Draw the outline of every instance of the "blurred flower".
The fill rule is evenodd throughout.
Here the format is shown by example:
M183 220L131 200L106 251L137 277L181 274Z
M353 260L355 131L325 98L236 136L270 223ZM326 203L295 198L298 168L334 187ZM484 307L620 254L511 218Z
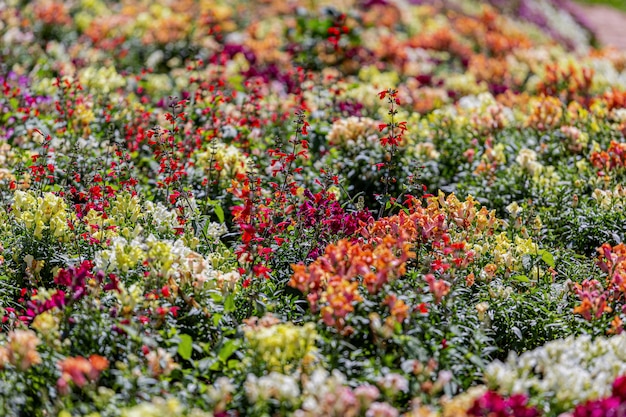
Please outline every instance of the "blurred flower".
M94 354L87 359L81 356L75 357L68 357L62 360L57 363L61 373L61 377L57 381L57 387L62 394L67 395L70 390L70 382L74 384L80 389L90 382L94 382L99 376L101 372L107 369L109 365L109 361L105 358L99 355Z
M159 346L157 349L152 350L146 355L146 359L148 367L152 376L155 377L166 376L170 375L173 370L180 368L180 365L175 362L171 354Z
M369 407L366 412L365 417L399 417L399 412L396 408L385 402L373 402Z
M306 323L302 326L297 326L291 323L277 323L263 326L256 326L246 325L243 332L250 347L250 353L257 365L268 371L291 372L298 370L307 371L315 361L316 345L317 334L313 323Z
M19 329L9 332L7 338L7 343L0 347L0 370L7 364L13 365L20 371L25 371L34 365L41 363L41 357L37 351L37 347L41 342L34 332L30 330L24 330Z

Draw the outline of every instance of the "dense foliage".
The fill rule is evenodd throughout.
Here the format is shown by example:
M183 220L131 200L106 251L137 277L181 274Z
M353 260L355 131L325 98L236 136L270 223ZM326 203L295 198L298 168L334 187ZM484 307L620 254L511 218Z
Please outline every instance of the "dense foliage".
M622 326L626 316L626 187L626 54L593 47L593 35L567 11L565 1L478 2L470 1L220 1L0 0L0 414L20 416L465 416L607 416L626 407L626 341Z

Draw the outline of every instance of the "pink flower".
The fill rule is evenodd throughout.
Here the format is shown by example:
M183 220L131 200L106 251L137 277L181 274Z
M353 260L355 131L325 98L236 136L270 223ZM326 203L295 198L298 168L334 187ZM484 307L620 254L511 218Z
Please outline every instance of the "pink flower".
M397 409L385 402L373 402L369 408L366 413L366 417L398 417L399 413Z

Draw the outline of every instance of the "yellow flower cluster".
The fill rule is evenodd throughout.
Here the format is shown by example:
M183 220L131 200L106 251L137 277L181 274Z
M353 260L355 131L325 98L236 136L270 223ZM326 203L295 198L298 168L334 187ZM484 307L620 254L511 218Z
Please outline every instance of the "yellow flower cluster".
M132 226L136 224L138 220L144 216L140 202L139 197L126 192L124 193L118 193L115 198L115 199L111 204L111 209L108 217L115 219L116 226ZM128 233L120 233L124 236L128 236Z
M79 79L84 86L104 94L114 91L119 88L125 86L126 82L125 78L119 74L117 72L113 66L96 68L91 65L80 73Z
M268 372L274 371L288 373L296 370L295 367L300 366L306 370L314 363L316 350L315 343L317 336L314 323L307 323L303 326L297 326L292 323L281 323L265 326L247 325L243 332L251 350L251 358L263 364Z
M174 262L174 245L184 251L183 256L191 250L183 246L181 240L173 244L170 241L158 240L151 235L148 239L144 240L137 238L132 240L128 240L122 237L113 238L110 247L100 252L96 258L96 263L100 266L110 270L116 270L120 272L125 273L139 266L145 262L149 262L149 267L157 270L165 276L169 276L173 271L172 266Z
M250 161L239 149L234 146L225 144L220 142L216 142L211 144L206 150L195 154L196 162L196 166L204 168L206 175L212 172L212 177L225 181L230 185L230 180L243 175L253 166ZM218 175L214 174L216 170Z
M122 238L118 238L113 241L110 248L101 252L101 259L109 262L109 266L122 272L127 272L141 263L145 257L145 252L137 242L133 241L130 242Z
M516 161L519 164L523 171L528 173L532 178L532 182L543 188L549 188L555 185L560 179L553 166L545 166L537 161L537 153L530 149L524 148L519 151Z
M177 217L175 212L168 209L160 203L155 203L147 201L142 204L139 197L126 192L117 194L111 203L111 207L106 216L96 210L90 210L82 219L93 237L101 241L121 236L127 240L131 240L139 236L144 229L143 225L161 233L171 231L177 226Z
M36 316L32 324L32 328L36 330L44 339L44 341L50 345L53 345L59 343L59 328L61 321L59 317L50 311L46 311Z
M225 272L214 268L211 257L206 258L191 249L180 239L173 242L169 240L161 240L151 235L147 239L135 238L130 240L120 236L113 238L109 247L101 251L96 255L95 260L97 266L106 270L125 274L142 266L150 272L151 276L157 276L166 280L171 279L179 286L190 285L194 287L201 287L206 286L224 291L231 290L240 279L239 273L235 271Z
M68 242L72 237L69 233L68 222L70 216L67 210L67 205L63 199L49 192L43 193L43 197L37 197L35 191L25 191L17 190L14 195L13 214L17 220L23 224L28 230L32 232L35 239L42 240L45 233L57 240L61 242Z
M480 255L485 255L489 254L493 257L494 271L499 267L504 267L507 271L511 271L517 268L520 264L523 255L536 254L538 250L537 244L533 242L531 238L525 239L516 236L512 242L507 236L505 232L493 235L493 238L487 239L481 244L478 243L473 246L473 250Z
M486 92L488 89L487 83L483 81L477 82L475 75L468 72L467 73L457 74L453 74L445 79L444 84L447 90L458 92L461 96L475 95Z

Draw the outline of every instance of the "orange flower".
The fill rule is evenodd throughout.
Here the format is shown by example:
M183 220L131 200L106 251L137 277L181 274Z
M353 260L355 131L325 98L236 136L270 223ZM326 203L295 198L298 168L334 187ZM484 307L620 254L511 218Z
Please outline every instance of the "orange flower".
M409 307L405 304L403 300L397 298L397 296L393 294L388 294L383 302L388 306L390 310L391 316L395 321L399 323L403 323L408 317Z
M622 325L623 323L621 319L617 314L613 319L611 323L611 329L607 332L610 334L619 334L623 332L623 327Z
M307 295L313 311L321 309L322 320L328 325L342 329L347 315L354 311L354 305L363 300L360 288L364 287L368 294L376 294L389 282L402 276L406 270L406 261L416 256L410 249L411 244L398 235L407 236L401 229L393 226L395 233L386 234L366 232L371 237L370 242L341 240L327 246L323 255L310 265L292 265L294 273L290 281L289 285L298 289Z
M94 354L87 359L81 356L75 357L68 357L58 362L57 364L61 372L61 376L57 381L57 387L62 394L69 394L69 383L73 382L77 387L82 388L89 382L94 382L99 376L101 372L108 368L109 362L107 359L99 355Z
M590 156L590 160L593 166L599 170L603 170L608 171L616 169L620 169L626 167L626 143L620 143L612 140L607 151L593 152Z
M542 96L539 102L534 106L526 124L530 127L543 131L557 127L562 123L563 115L563 104L558 98L551 96Z
M584 280L581 284L575 284L574 290L581 301L581 304L575 307L573 311L576 314L580 314L588 321L601 317L606 312L610 312L613 310L607 305L608 294L597 280Z
M469 287L473 286L475 282L475 277L474 273L470 273L466 278L466 285Z
M0 352L0 367L2 364L2 356L5 356L5 361L16 367L18 370L25 371L34 365L41 363L41 357L37 351L37 347L41 342L34 332L30 330L15 330L9 333L7 346L4 350L4 355Z
M102 356L96 354L92 354L89 358L89 361L94 369L98 372L101 372L109 368L109 363L108 359Z

